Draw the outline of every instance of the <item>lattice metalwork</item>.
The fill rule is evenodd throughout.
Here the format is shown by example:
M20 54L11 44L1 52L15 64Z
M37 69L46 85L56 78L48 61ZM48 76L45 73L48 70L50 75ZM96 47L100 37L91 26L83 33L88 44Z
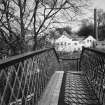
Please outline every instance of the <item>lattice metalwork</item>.
M57 67L58 63L57 59L56 54L53 48L51 49L46 49L41 51L35 52L33 52L8 59L7 60L0 63L0 105L35 105L35 103L37 103L47 84Z
M69 59L65 58L67 59L63 58L60 58L60 62L61 66L64 71L79 71L79 62L80 58L70 58L72 59L68 58Z
M82 53L81 56L80 69L85 72L85 74L93 88L99 100L102 105L105 105L105 52L103 52L96 50L92 49L84 48Z
M85 76L78 72L79 73L73 72L75 73L68 71L64 74L63 82L62 84L61 91L59 99L58 105L100 105L100 104L96 95L95 94L95 93L92 88L88 81L86 80Z

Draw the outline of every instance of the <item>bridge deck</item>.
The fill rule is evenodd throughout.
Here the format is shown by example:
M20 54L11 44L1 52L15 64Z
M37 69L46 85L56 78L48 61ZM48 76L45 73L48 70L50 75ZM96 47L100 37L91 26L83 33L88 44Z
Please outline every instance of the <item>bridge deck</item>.
M62 82L63 74L65 72L61 71L56 71L55 74L54 74L49 82L49 83L46 89L39 102L38 105L58 105L58 102L60 90Z
M84 76L83 74L82 76L82 72L75 72L67 71L69 72L65 73L64 74L63 80L60 93L58 105L100 105L100 104L97 98L95 93L94 92L92 88Z

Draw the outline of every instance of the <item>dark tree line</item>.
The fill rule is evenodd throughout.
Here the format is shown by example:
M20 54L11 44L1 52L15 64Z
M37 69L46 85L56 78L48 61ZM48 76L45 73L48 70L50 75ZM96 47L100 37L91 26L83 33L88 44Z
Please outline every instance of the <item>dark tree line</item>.
M95 39L96 37L94 34L94 26L95 25L91 24L87 26L82 26L78 32L76 33L80 36L82 36L89 37L87 36L92 35ZM101 40L105 40L105 26L99 26L98 29L98 39Z
M80 36L83 36L88 37L89 35L93 35L91 36L95 37L94 34L94 28L93 24L89 24L91 25L83 25L79 30L77 34Z
M71 27L67 26L66 27L58 28L56 28L56 32L57 31L62 35L64 31L68 34L70 35L72 32L71 31Z
M97 25L98 35L98 39L101 40L105 40L105 12L102 10L98 10L98 11L97 15L98 13L97 18ZM79 36L83 36L88 37L86 36L92 35L95 39L96 37L96 35L94 35L94 24L93 23L89 23L89 21L85 21L85 23L84 21L81 27L77 33Z
M32 37L34 42L33 45L33 50L36 50L38 40L37 40L41 33L43 33L50 28L51 24L55 23L56 13L57 15L60 11L64 10L64 11L69 9L71 11L78 15L85 6L87 6L89 0L59 0L61 1L57 0L0 0L0 42L3 40L7 46L8 49L10 53L10 55L15 55L20 54L26 52L27 48L27 44L25 40L25 38L27 35L27 31L31 31L32 33ZM70 33L69 29L66 28L65 30L69 33Z

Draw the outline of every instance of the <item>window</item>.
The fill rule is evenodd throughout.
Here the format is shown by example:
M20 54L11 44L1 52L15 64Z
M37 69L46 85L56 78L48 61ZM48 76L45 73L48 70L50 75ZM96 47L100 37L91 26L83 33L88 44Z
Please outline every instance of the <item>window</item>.
M82 49L78 48L79 51Z
M89 40L86 41L89 42Z
M103 45L104 47L105 43L102 43L102 47Z
M56 44L59 45L59 43Z
M77 43L74 43L74 45L77 45Z

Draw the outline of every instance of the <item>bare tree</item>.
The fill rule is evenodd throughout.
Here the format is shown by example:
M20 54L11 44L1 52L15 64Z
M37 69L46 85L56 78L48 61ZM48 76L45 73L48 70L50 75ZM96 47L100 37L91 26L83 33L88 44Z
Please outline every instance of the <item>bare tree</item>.
M98 12L98 17L97 15L98 20L97 18L98 22L98 27L100 25L102 25L100 26L105 25L105 12L101 9L99 9Z
M68 10L68 9L76 14L80 13L82 7L83 7L87 6L86 2L88 1L82 0L33 0L34 6L33 11L30 22L29 21L28 27L33 23L34 39L34 44L33 49L35 49L37 45L37 38L39 34L40 36L40 33L44 32L46 29L54 23L54 20L57 14L62 10Z
M20 53L24 52L25 34L25 30L24 25L25 27L24 18L26 7L26 2L27 0L2 0L0 3L0 15L1 13L0 18L0 31L2 34L0 35L4 38L2 39L5 39L5 43L7 43L12 52L11 51L12 55L15 55L17 52ZM16 15L16 11L17 12L19 11L18 15Z
M98 31L99 40L104 40L105 38L105 34L104 36L105 30L105 11L101 10L103 9L98 9L97 12L98 12L97 15L98 13L97 17Z
M44 32L54 24L52 23L59 23L59 19L57 20L56 21L57 14L61 12L62 11L66 11L68 10L74 13L75 15L73 16L72 17L69 13L69 17L70 17L72 21L72 19L74 16L80 14L82 8L87 6L87 1L89 0L1 0L0 5L0 31L2 32L2 36L3 36L6 42L10 47L11 48L15 50L13 51L16 51L15 47L16 47L14 43L18 43L20 48L21 52L25 52L22 50L24 49L23 47L25 42L25 38L27 30L31 30L31 33L33 30L33 37L34 41L33 50L35 50L37 45L37 39L40 34Z
M10 48L15 51L15 49L13 45L12 46L12 41L14 40L11 40L13 35L15 34L12 30L10 22L11 21L12 9L14 8L10 8L10 1L8 0L2 0L0 4L0 15L1 13L0 18L0 31L2 38L3 40L4 38L4 41L10 46L8 47L12 47Z

